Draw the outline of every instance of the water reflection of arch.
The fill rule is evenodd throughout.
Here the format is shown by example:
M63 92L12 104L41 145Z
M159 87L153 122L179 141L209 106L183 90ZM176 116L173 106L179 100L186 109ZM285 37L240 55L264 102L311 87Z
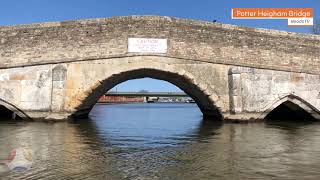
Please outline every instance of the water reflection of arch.
M215 121L211 119L206 118L202 118L200 119L199 120L198 127L194 129L191 131L186 131L184 135L184 136L188 137L187 136L191 137L191 141L195 140L196 141L200 141L205 140L215 135L216 131L220 129L222 127L223 123L222 121ZM80 119L72 122L78 124L79 133L80 133L84 136L88 137L91 141L97 141L94 144L95 149L97 144L110 146L111 142L105 140L111 140L106 138L105 136L101 136L101 133L94 120L88 119ZM108 133L103 133L106 134Z
M206 140L211 137L215 135L216 135L217 131L222 127L223 123L222 121L215 121L211 119L207 118L203 118L200 122L199 126L195 134L196 134L196 136L197 140L202 141L202 140Z
M90 143L89 146L94 145L91 147L96 147L96 144L105 144L104 140L105 139L98 135L100 134L98 129L97 128L96 124L92 120L88 119L78 119L76 120L72 120L71 124L72 123L78 125L76 126L78 130L79 134L80 134L85 137L87 137L95 143Z
M210 137L214 136L218 130L222 127L223 121L214 121L211 119L203 119L199 113L198 119L200 120L196 120L196 126L192 126L193 129L185 128L184 134L174 134L178 138L177 142L173 142L174 146L166 146L166 145L154 148L150 148L148 145L140 149L130 145L123 148L116 145L112 146L112 132L108 133L108 131L104 132L105 128L99 126L100 124L94 121L98 121L98 120L80 119L75 122L77 125L78 130L81 135L88 137L88 141L92 141L88 145L93 149L102 149L101 155L105 153L109 154L114 157L117 162L115 165L120 163L122 165L126 164L130 169L132 166L136 167L140 167L140 169L145 166L144 162L154 163L159 164L159 160L163 163L165 157L165 161L172 162L171 155L179 151L179 149L188 148L189 145L200 143L206 143L206 141L210 141ZM128 149L128 153L132 152L133 159L131 159L131 155L129 155L130 161L128 162L127 156L117 155L119 153L126 153ZM136 162L135 160L136 154L146 154ZM150 162L146 161L151 155L155 157ZM141 150L141 153L136 152ZM156 156L151 154L156 153ZM104 119L98 119L101 121ZM136 164L132 164L133 161ZM171 137L171 135L167 135Z
M308 172L308 178L313 179L317 179L319 176L319 174L311 173L313 171L310 169L317 169L317 173L320 166L320 158L315 158L315 154L319 154L320 145L319 136L320 122L316 121L291 121L265 121L265 127L272 130L273 132L277 132L277 140L276 144L280 147L277 155L275 152L273 156L283 157L284 161L282 162L286 162L286 168L284 173L291 174L298 171L304 172ZM302 173L292 179L303 179L306 174ZM280 163L282 159L280 157L279 159Z

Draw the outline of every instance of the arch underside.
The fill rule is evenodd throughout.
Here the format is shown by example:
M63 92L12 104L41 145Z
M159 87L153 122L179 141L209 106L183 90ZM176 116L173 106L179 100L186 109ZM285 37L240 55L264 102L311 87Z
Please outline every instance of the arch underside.
M162 80L169 82L177 86L187 94L193 99L194 99L199 108L203 114L205 116L222 119L221 113L219 109L209 97L209 95L202 91L198 86L194 84L192 80L182 75L177 74L172 72L164 71L153 69L149 69L143 68L145 69L141 69L131 70L127 71L116 74L114 74L103 81L101 81L99 85L86 95L88 96L83 100L81 105L76 108L76 112L72 114L72 117L87 117L89 113L100 97L115 86L125 81L135 79L146 78L146 77L155 79Z
M0 98L0 111L1 109L5 112L0 113L0 117L2 113L6 113L4 114L11 113L15 113L13 114L9 117L14 119L19 118L27 120L31 120L31 119L28 115L15 105Z
M320 111L318 110L313 106L309 103L298 96L291 94L282 98L275 103L262 114L262 118L265 119L273 119L277 117L282 119L307 120L320 120Z

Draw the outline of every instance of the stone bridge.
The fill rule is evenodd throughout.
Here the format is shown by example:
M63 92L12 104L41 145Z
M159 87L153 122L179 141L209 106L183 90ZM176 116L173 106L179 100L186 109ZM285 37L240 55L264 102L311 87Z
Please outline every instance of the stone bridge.
M46 23L14 26L0 27L0 105L14 112L22 118L31 119L63 119L76 116L87 116L99 97L116 85L127 80L148 77L167 81L174 84L183 90L194 99L205 116L217 116L226 119L254 120L264 119L267 114L280 105L289 102L306 111L316 119L320 119L320 36L238 26L166 17L148 16L131 16L100 19ZM128 38L149 38L166 39L167 47L165 52L128 52Z

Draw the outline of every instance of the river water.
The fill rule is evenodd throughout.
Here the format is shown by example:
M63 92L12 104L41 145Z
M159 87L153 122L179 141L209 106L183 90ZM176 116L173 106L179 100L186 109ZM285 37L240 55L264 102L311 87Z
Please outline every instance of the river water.
M209 119L202 119L201 113L195 104L167 104L146 104L96 105L90 115L90 119L79 119L71 122L47 123L4 120L0 121L0 160L4 161L12 149L20 147L29 148L33 154L33 163L30 169L20 172L7 171L4 164L0 165L0 179L155 179L320 179L320 124L316 122L302 122L278 121L247 124L229 124Z

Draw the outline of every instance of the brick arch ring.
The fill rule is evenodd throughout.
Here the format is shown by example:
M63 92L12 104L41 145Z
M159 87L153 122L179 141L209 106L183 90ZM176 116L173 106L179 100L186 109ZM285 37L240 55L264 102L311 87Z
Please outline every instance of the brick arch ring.
M71 117L83 116L87 116L99 98L109 90L118 84L119 84L128 80L143 78L147 77L155 79L162 80L169 82L177 86L192 98L193 98L201 111L205 117L209 117L213 118L222 119L223 117L219 107L214 102L218 100L218 96L215 94L209 93L203 88L207 85L200 84L202 85L197 84L196 79L189 73L185 71L175 71L162 68L141 68L132 68L128 70L123 69L117 72L106 78L102 81L97 82L93 87L86 91L87 96L84 98L79 106L74 109L76 110L72 113Z

